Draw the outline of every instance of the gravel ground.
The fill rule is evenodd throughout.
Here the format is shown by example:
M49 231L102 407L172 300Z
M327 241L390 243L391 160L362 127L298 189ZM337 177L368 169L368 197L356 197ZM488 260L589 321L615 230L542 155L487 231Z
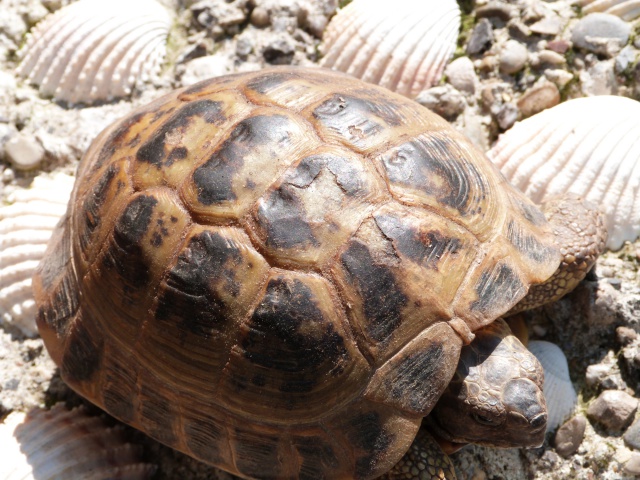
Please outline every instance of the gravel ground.
M73 172L84 150L101 129L130 110L170 90L213 75L257 69L268 64L312 65L318 63L322 31L339 6L333 0L205 0L197 2L169 0L163 2L175 18L171 29L166 64L157 80L137 87L132 97L89 107L64 105L39 96L37 90L16 78L17 52L30 28L47 15L70 2L63 0L0 0L0 201L5 199L15 190L28 185L37 173L59 171ZM462 27L454 63L441 83L420 94L418 100L442 115L484 150L517 121L573 97L610 94L640 99L640 66L637 61L640 38L637 20L606 23L609 19L588 23L583 12L569 1L518 0L509 2L461 1ZM470 445L453 456L460 480L505 479L623 479L640 475L640 422L636 413L640 375L640 242L636 241L615 252L607 252L598 262L596 269L574 292L557 303L526 314L532 337L557 343L567 355L571 379L580 400L574 417L560 431L561 442L552 432L542 448L501 450ZM72 405L83 403L61 381L39 338L27 338L12 323L4 322L0 331L0 416L63 400ZM159 465L157 479L211 479L232 477L161 445L133 430L130 439L143 445L146 459ZM32 167L25 170L10 148L21 137L21 159L31 158ZM589 45L591 36L605 28L604 41ZM575 431L575 426L584 426L584 434ZM620 417L618 424L608 421Z

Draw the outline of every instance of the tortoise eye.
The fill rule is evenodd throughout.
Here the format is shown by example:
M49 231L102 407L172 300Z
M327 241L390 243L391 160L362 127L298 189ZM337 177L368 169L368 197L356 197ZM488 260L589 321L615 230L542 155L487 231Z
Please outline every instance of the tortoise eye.
M499 420L495 418L484 416L473 412L472 417L478 424L489 426L495 426L500 424Z

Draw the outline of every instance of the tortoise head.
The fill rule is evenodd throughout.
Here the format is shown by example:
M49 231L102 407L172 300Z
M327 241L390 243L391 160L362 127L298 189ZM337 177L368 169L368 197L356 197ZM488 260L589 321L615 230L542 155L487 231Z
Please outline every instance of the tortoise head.
M538 446L543 444L547 420L546 404L543 392L544 373L537 360L511 332L504 321L497 320L490 325L476 332L476 337L472 343L463 348L457 370L448 387L426 420L427 426L435 435L455 444L473 443L505 448Z

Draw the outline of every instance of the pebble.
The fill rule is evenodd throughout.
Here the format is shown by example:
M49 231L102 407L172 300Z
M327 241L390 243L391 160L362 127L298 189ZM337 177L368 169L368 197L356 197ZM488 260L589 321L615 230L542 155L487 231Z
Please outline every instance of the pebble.
M626 431L623 436L625 443L629 446L637 450L640 450L640 419L637 419Z
M515 16L517 8L513 5L499 1L489 1L486 5L477 7L475 12L476 18L489 18L494 17L506 22Z
M622 378L620 370L616 358L612 354L606 356L601 363L590 365L587 368L585 376L586 384L592 388L607 389L622 390L626 388L626 384Z
M508 40L500 51L499 57L500 59L499 67L501 72L508 74L513 74L523 69L528 59L528 54L527 47L523 44L515 40Z
M587 96L608 95L616 94L617 90L616 78L612 61L599 61L585 70L581 71L579 76L581 84L582 93Z
M37 167L43 160L45 155L45 151L41 144L32 136L21 133L18 133L9 139L5 145L5 153L9 161L15 169L22 170L29 170Z
M571 43L562 39L554 40L547 43L546 48L560 54L563 54L567 52L571 46Z
M470 36L466 49L467 54L472 55L483 53L491 47L494 39L491 23L486 18L482 18L474 28Z
M519 111L516 105L510 102L508 102L500 106L496 111L494 115L498 122L499 126L503 131L507 130L514 125L518 118Z
M474 95L479 84L479 80L474 68L473 63L467 56L462 56L453 61L445 68L444 73L447 78L449 83L459 91Z
M530 26L531 31L538 34L543 35L558 35L562 30L566 22L559 16L555 14L549 14L542 19L536 22Z
M556 105L560 102L560 94L558 88L554 83L548 82L544 82L527 90L518 101L517 105L524 118L531 116L544 110L552 107Z
M626 45L615 58L615 72L619 74L624 72L628 67L634 63L638 55L638 51L629 45Z
M636 476L640 474L640 453L633 453L628 461L624 465L624 470L627 474Z
M554 438L554 446L558 454L565 458L568 457L577 451L583 441L587 422L585 417L582 415L577 415L566 422L558 429Z
M262 54L265 61L272 65L286 65L291 64L295 53L295 46L286 38L280 38L272 41L263 50Z
M611 56L619 52L628 41L631 29L630 25L618 17L610 14L602 13L591 13L579 20L573 28L571 40L578 47L589 51L595 53Z
M574 75L564 70L560 69L546 69L544 72L545 77L550 81L557 85L559 89L566 86L574 77Z
M629 327L624 326L620 326L616 328L616 339L619 344L623 346L627 346L636 340L638 336L637 332L633 329Z
M462 94L450 85L443 85L430 88L419 93L415 100L422 105L441 116L447 120L452 121L456 119L459 114L463 112L466 106L466 102Z
M543 50L538 53L538 59L540 63L543 63L556 66L565 64L566 60L564 56L558 53L551 50Z
M184 64L184 72L181 77L181 84L184 86L191 85L205 79L223 75L230 73L232 66L230 64L226 55L214 55L216 54L194 59Z
M587 415L591 420L596 422L613 432L621 432L632 420L638 405L638 400L625 392L617 390L606 390L599 395L597 399L590 404L587 410Z
M252 25L256 27L261 28L267 27L270 23L270 18L269 13L267 9L261 6L256 6L253 10L250 16L250 21Z

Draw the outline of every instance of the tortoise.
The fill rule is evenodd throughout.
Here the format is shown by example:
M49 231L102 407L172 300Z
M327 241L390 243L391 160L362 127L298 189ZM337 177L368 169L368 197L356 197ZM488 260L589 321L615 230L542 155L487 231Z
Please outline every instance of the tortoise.
M111 414L163 443L244 478L375 478L397 465L406 467L423 450L413 440L455 373L463 349L470 349L476 332L491 332L491 324L506 313L538 305L566 293L584 276L603 247L605 234L600 214L571 196L548 204L546 215L508 182L484 155L439 117L409 99L342 74L316 68L279 67L211 79L167 94L108 127L95 139L81 161L68 210L57 227L33 281L39 331L66 384ZM529 420L537 444L545 417L542 409Z

